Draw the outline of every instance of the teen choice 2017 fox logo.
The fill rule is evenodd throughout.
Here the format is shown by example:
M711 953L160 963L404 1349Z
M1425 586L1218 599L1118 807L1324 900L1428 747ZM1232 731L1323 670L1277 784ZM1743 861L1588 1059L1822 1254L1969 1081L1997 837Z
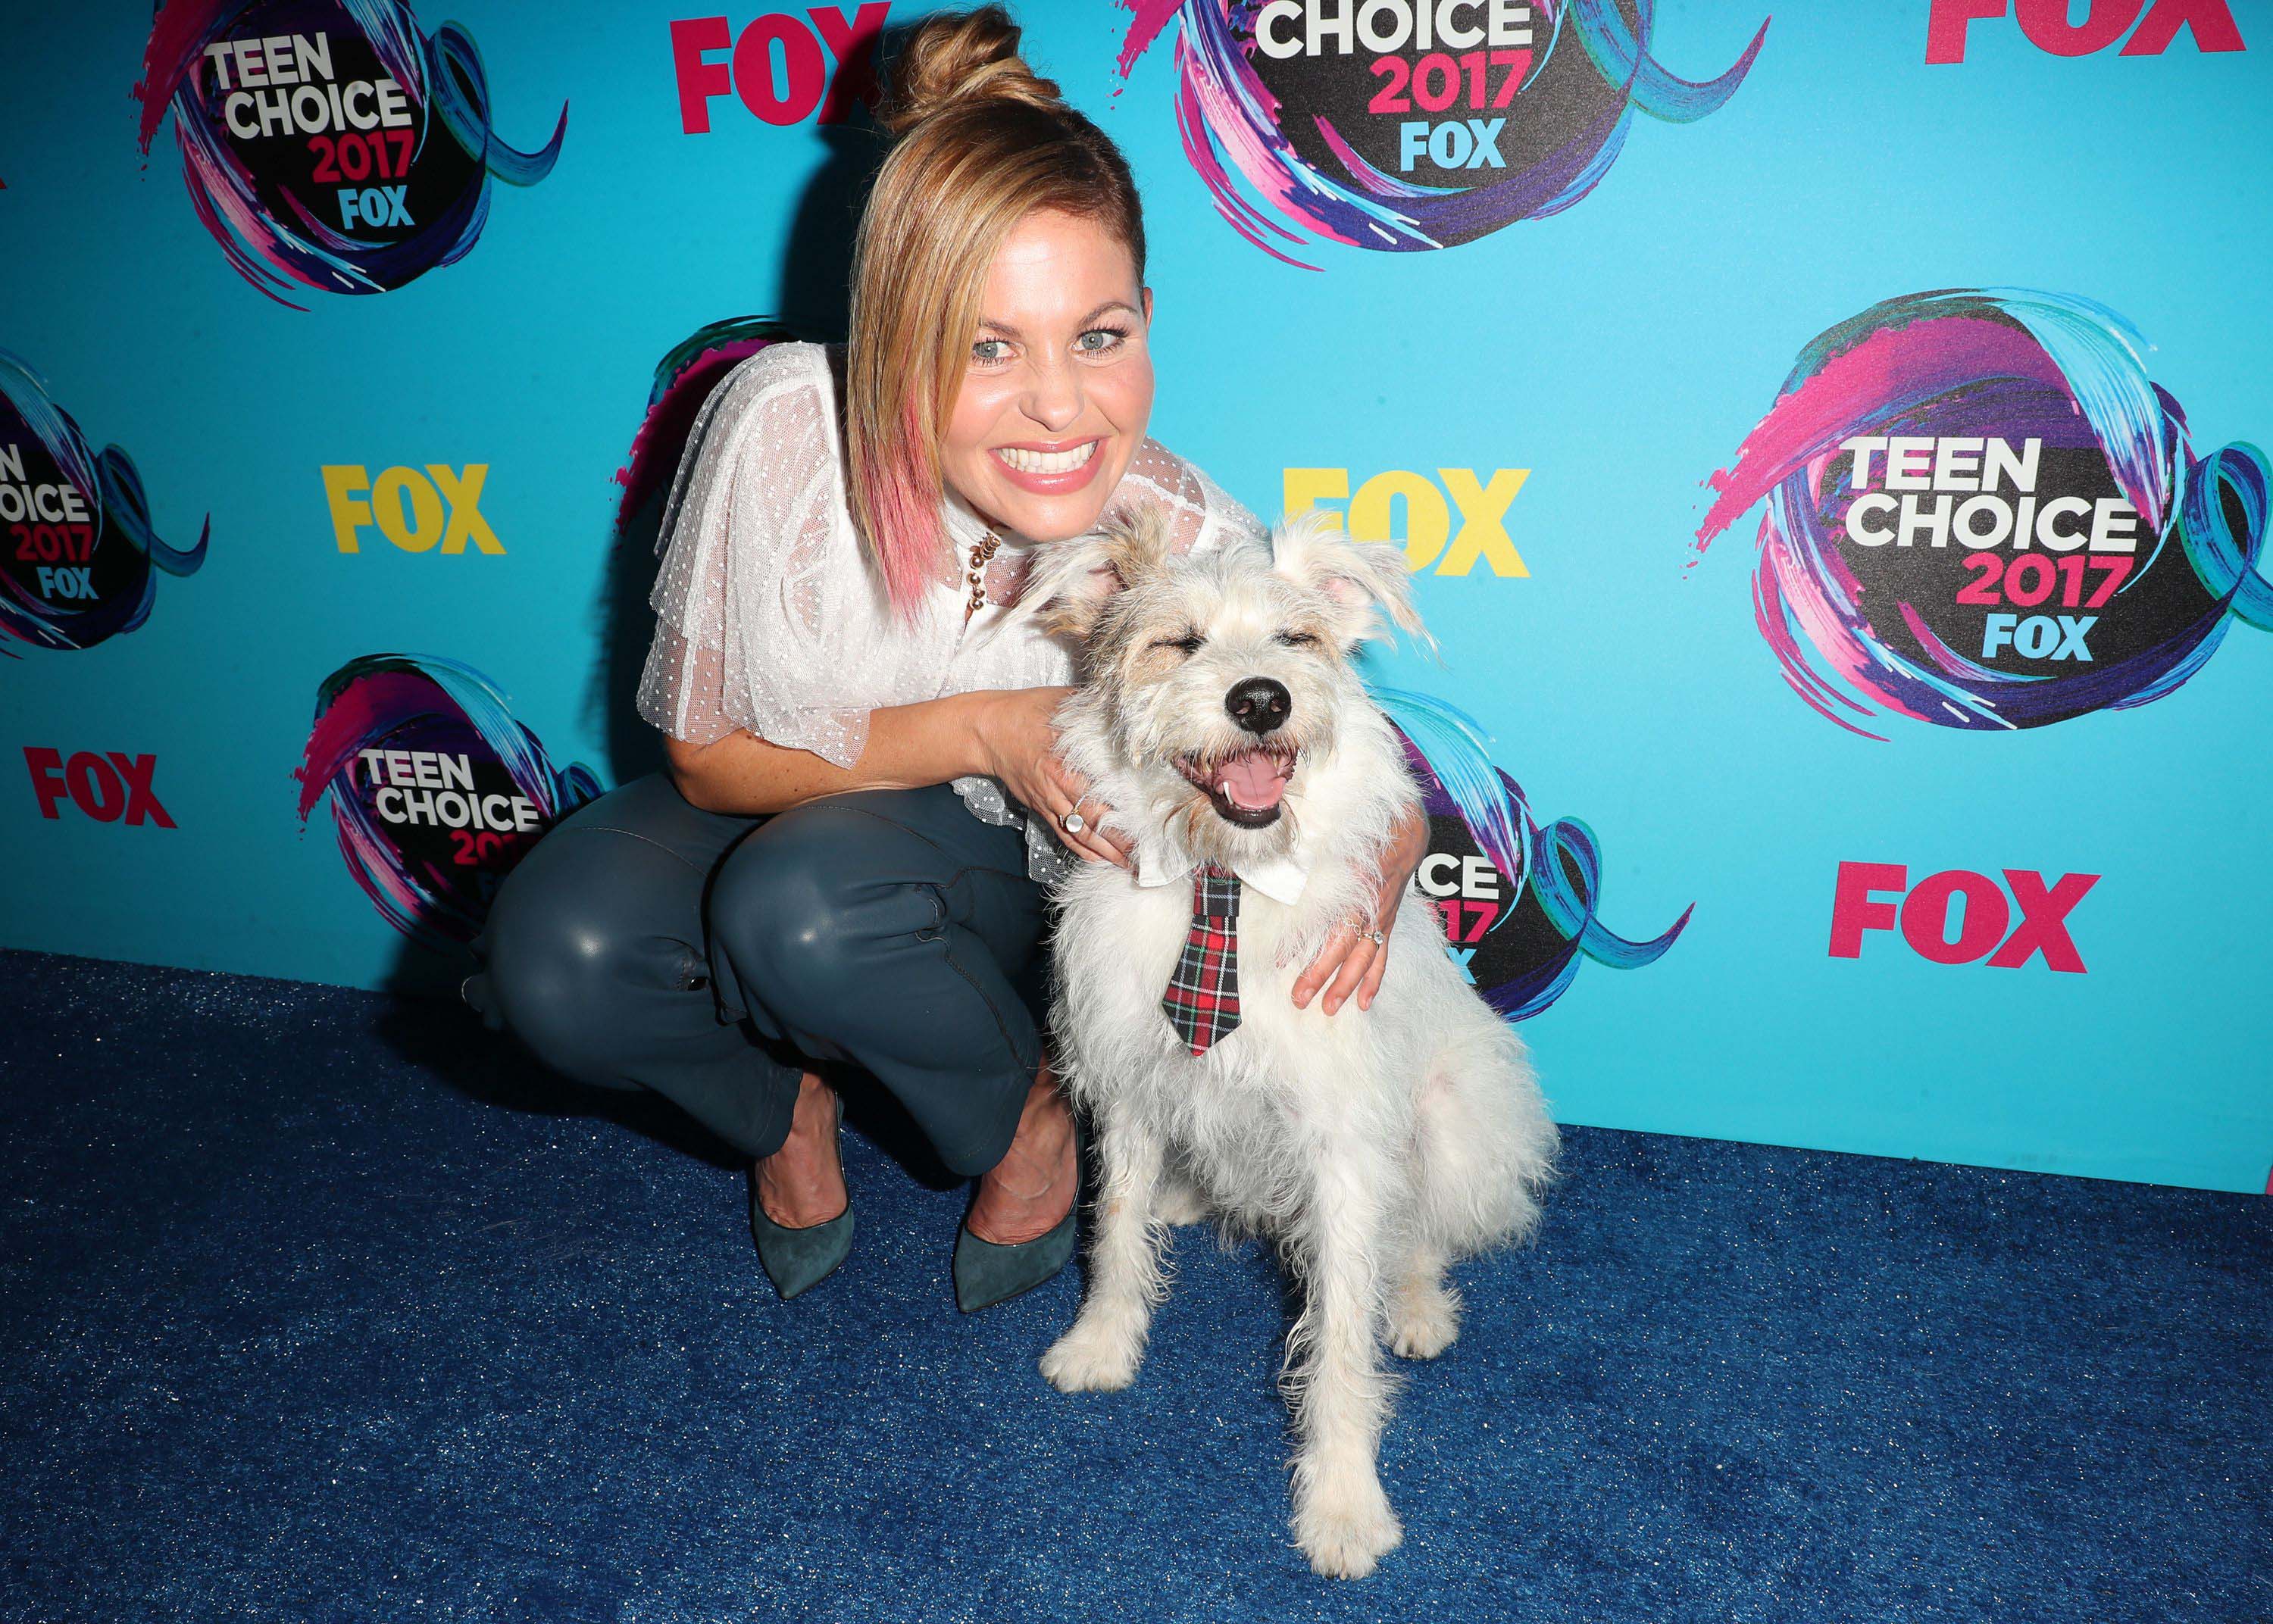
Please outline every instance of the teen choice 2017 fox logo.
M361 656L331 674L319 685L311 732L297 769L297 815L304 827L325 795L330 795L339 849L351 876L387 923L422 945L445 950L468 944L480 929L501 880L551 825L600 793L596 777L581 763L557 769L534 732L510 715L504 697L484 676L462 662L440 656L386 654Z
M2273 585L2258 568L2273 471L2261 450L2238 442L2197 458L2180 404L2146 374L2140 333L2117 312L2087 298L2015 289L1955 289L1893 298L1838 325L1809 343L1732 466L1711 476L1717 497L1696 537L1698 552L1753 507L1765 504L1753 586L1756 619L1792 688L1821 715L1865 737L1879 711L1962 730L2014 730L2151 701L2172 692L2204 666L2234 620L2273 631Z
M157 573L185 577L199 569L206 557L209 520L186 550L166 544L155 533L142 482L131 456L114 444L96 453L71 415L52 400L44 380L20 360L0 350L0 654L12 640L55 650L83 650L143 625L154 602Z
M1736 63L1714 79L1696 83L1675 77L1651 56L1654 0L1121 0L1132 13L1115 65L1123 79L1173 20L1182 23L1175 47L1177 121L1185 150L1226 221L1249 242L1291 265L1307 234L1365 250L1419 251L1468 242L1518 221L1554 214L1587 196L1623 149L1637 110L1669 123L1690 123L1720 108L1744 79L1766 37L1764 20ZM1263 201L1259 208L1231 177L1235 169Z
M146 154L169 106L193 207L234 266L256 288L285 303L299 287L349 295L385 292L465 256L478 237L490 211L490 179L530 186L551 172L566 129L566 104L547 145L528 153L504 144L491 129L485 71L473 40L453 21L426 36L402 0L171 0L156 19L134 94L141 104L139 140Z

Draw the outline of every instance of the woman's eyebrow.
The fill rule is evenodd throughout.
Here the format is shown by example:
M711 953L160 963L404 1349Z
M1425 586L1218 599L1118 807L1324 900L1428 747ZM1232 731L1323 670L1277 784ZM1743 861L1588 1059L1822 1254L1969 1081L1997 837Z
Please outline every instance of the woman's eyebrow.
M1117 309L1137 314L1136 308L1125 301L1115 298L1105 302L1078 318L1076 326L1084 327L1106 313ZM1024 335L1019 328L998 318L982 316L979 323L981 328L1015 341L1024 341Z

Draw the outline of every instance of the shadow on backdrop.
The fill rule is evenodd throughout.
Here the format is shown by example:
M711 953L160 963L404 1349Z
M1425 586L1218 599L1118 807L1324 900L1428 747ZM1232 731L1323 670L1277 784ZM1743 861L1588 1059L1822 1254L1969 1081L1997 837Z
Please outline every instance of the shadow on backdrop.
M608 558L591 617L595 657L584 699L586 730L600 738L605 782L617 786L665 767L660 733L637 713L636 695L652 635L657 538L673 482L704 403L739 363L772 341L841 341L848 329L852 241L859 214L885 146L864 110L845 124L815 126L827 154L802 192L776 273L772 314L725 316L689 333L659 356L649 396L629 429L627 460L615 475L622 491L607 543ZM380 1037L396 1052L472 1099L508 1111L610 1120L721 1169L745 1165L736 1152L661 1095L582 1085L550 1070L507 1033L491 1030L459 999L460 985L479 963L469 948L435 949L403 938L384 984L387 992L426 995L396 1006L381 1019ZM880 1145L922 1183L942 1189L962 1182L945 1170L897 1103L866 1074L842 1066L829 1074L844 1098L847 1125Z

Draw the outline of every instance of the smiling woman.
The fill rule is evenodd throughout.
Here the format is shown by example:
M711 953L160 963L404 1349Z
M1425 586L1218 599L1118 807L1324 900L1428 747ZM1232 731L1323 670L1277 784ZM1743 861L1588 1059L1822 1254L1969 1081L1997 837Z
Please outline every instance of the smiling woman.
M1141 337L1132 339L1132 326L1144 321L1144 311L1129 297L1115 297L1064 324L1076 333L1069 356L1092 370L1082 391L1062 391L1055 405L1039 397L1021 398L1014 379L1018 353L1041 341L1000 318L982 317L971 372L950 418L942 448L951 483L975 491L994 490L998 502L1009 497L1000 481L1032 498L1073 497L1124 460L1129 437L1124 425L1149 414L1152 376ZM1100 269L1080 262L1108 245L1067 216L1045 212L1021 223L997 254L989 284L1001 283L1003 298L1018 299L1022 285L1032 288L1023 302L1036 305L1047 300L1044 288L1099 284ZM1045 439L999 440L998 435L1031 431L1037 425L1062 431Z
M556 1068L590 1084L655 1089L678 1101L751 1159L750 1223L764 1267L784 1298L814 1284L847 1254L852 1215L835 1146L840 1112L821 1068L847 1062L875 1075L951 1168L979 1180L953 1263L957 1302L972 1310L1040 1283L1070 1256L1078 1165L1072 1124L1035 1015L1043 889L1078 862L1129 863L1112 812L1061 760L1052 719L1075 673L1072 652L1013 610L1037 553L1094 530L1110 512L1152 508L1180 552L1262 528L1205 476L1147 437L1154 390L1141 208L1125 161L1107 138L1025 66L1008 14L993 7L926 19L902 49L882 117L896 136L859 228L849 345L776 344L740 363L704 403L666 506L641 712L665 733L670 771L623 786L563 820L509 876L493 906L468 997ZM1353 919L1304 979L1330 1011L1378 981L1378 918ZM1418 819L1382 861L1384 917L1422 855Z

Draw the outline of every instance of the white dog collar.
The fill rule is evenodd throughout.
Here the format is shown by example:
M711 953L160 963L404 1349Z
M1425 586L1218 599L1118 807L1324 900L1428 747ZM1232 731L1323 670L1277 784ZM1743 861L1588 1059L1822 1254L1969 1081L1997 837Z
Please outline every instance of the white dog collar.
M1293 856L1264 862L1230 865L1241 881L1280 904L1292 905L1298 901L1307 883L1308 864ZM1140 838L1136 843L1136 883L1144 887L1188 882L1198 862L1161 839Z

